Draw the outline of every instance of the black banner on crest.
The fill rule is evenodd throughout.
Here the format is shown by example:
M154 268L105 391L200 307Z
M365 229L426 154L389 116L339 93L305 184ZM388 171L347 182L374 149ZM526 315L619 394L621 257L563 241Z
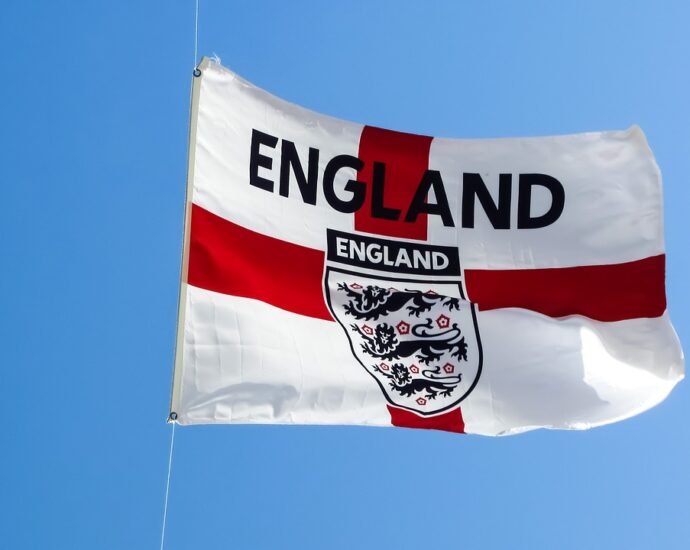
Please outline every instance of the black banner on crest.
M406 242L348 233L329 229L327 233L327 259L333 262L380 271L419 275L429 275L460 276L460 269L458 249L454 247L438 246L420 243Z

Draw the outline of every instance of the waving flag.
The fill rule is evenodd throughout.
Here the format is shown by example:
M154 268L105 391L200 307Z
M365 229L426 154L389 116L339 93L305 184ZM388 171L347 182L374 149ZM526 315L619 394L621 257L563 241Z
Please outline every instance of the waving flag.
M258 89L216 63L204 59L194 79L184 253L172 403L173 418L183 424L220 423L351 424L427 428L491 435L516 433L538 427L580 429L625 419L660 403L683 376L683 355L666 311L661 182L657 166L641 129L539 138L468 140L431 138L342 121L300 108Z

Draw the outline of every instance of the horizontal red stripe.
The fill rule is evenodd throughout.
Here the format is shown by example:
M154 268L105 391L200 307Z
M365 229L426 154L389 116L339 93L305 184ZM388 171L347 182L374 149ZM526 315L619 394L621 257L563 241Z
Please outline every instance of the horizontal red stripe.
M322 281L324 262L324 252L286 242L257 233L230 222L194 204L192 210L189 262L188 283L194 286L230 295L256 299L286 310L306 316L333 321L323 298Z
M483 311L509 307L524 308L553 317L580 315L601 321L615 321L643 317L658 317L666 310L665 285L665 255L660 255L636 261L618 264L544 269L496 270L465 270L465 283L469 299Z
M333 320L324 301L322 282L325 252L258 234L193 205L188 282L195 286L221 293L260 300L291 312L326 320ZM544 269L499 270L465 270L465 282L469 298L482 311L512 307L528 309L553 317L580 315L602 321L616 321L641 317L659 317L666 309L664 280L665 274L665 255L661 255L637 261L610 265Z
M430 417L423 417L407 410L388 405L388 409L391 416L391 422L392 426L411 428L440 430L459 433L464 433L465 427L461 409L457 408L439 415Z

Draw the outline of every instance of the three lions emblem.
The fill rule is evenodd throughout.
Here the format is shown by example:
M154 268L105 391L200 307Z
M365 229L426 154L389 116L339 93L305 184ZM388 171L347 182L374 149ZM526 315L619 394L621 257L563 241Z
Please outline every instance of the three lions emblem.
M346 260L327 264L325 276L325 286L327 301L333 315L345 331L355 358L376 380L391 404L425 416L441 413L458 405L473 389L480 375L482 359L474 306L464 298L459 276L452 280L431 279L427 276L413 278L409 272L396 277L387 274L358 272L348 269ZM329 260L335 259L331 253Z

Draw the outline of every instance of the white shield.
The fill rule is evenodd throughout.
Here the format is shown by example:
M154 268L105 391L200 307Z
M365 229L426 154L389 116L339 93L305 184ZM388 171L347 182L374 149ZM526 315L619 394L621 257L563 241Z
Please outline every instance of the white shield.
M424 415L433 415L453 408L471 392L479 378L482 362L482 352L473 304L465 300L459 280L445 281L390 277L386 275L371 275L328 266L325 275L325 287L328 304L333 315L345 331L355 358L376 379L390 404Z

